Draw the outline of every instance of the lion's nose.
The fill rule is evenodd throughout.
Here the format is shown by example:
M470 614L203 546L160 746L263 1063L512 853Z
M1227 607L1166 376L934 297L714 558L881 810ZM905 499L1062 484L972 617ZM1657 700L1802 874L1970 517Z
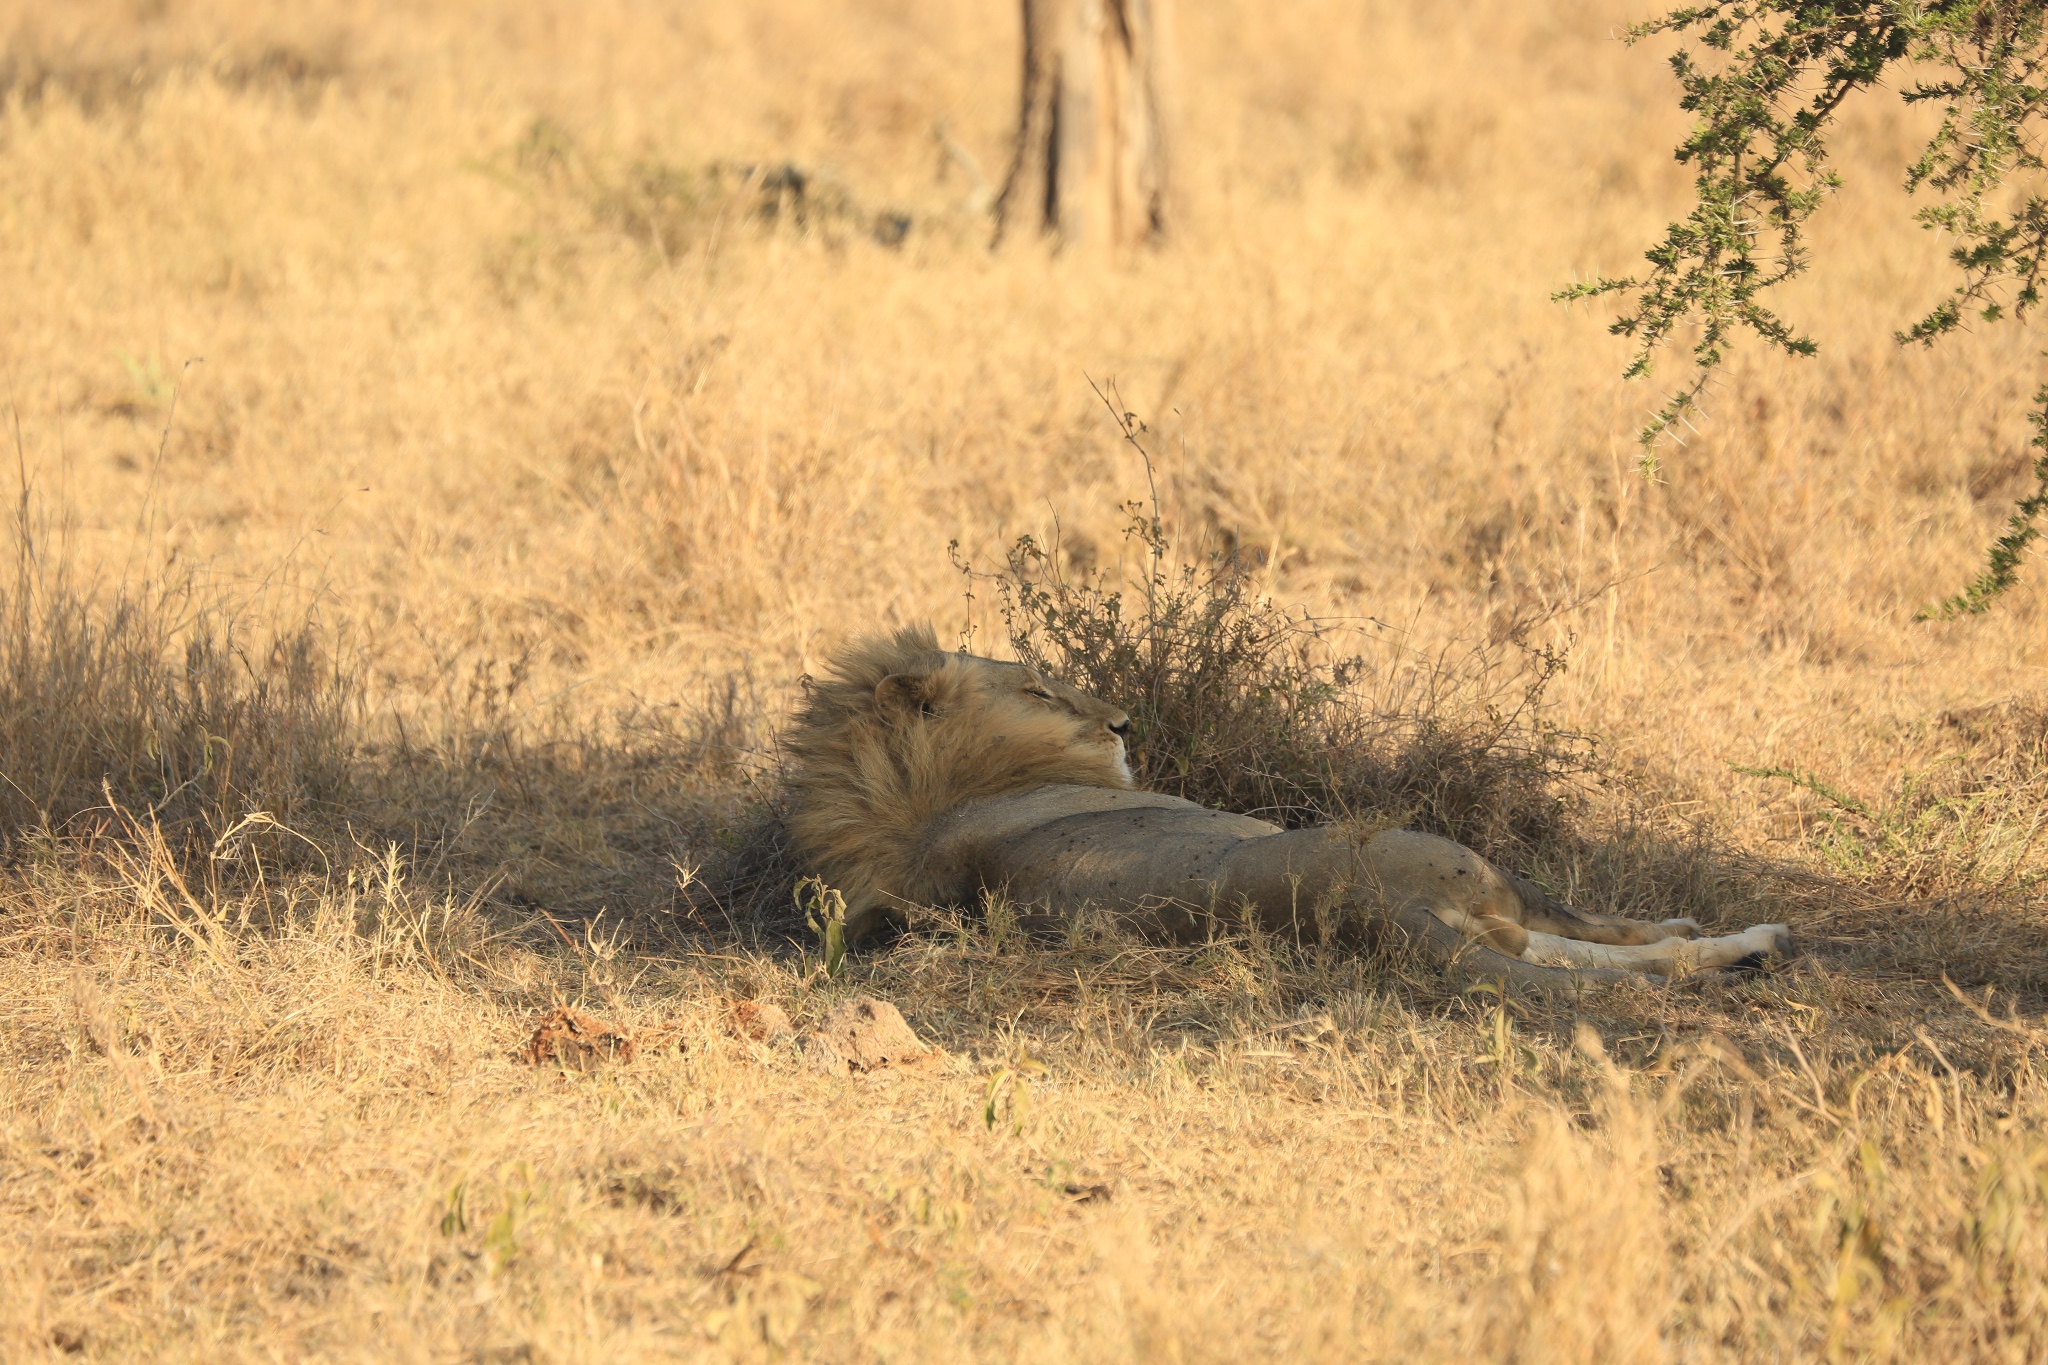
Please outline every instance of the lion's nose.
M1118 719L1108 725L1109 731L1120 739L1127 739L1130 729L1130 719L1126 716Z

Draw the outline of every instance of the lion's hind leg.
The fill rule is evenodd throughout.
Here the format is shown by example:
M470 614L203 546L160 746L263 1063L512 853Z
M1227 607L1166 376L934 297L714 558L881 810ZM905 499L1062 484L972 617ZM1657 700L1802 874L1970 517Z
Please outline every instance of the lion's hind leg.
M1658 922L1636 920L1578 909L1551 896L1535 884L1518 877L1508 877L1521 901L1519 922L1533 933L1602 945L1623 946L1652 945L1668 939L1690 939L1698 937L1700 926L1691 918L1676 918Z
M1579 911L1554 899L1524 880L1508 877L1472 851L1449 841L1412 831L1384 831L1369 841L1354 875L1365 889L1398 917L1409 910L1427 915L1473 948L1483 948L1534 968L1661 975L1683 970L1733 966L1749 958L1786 950L1789 936L1782 926L1767 926L1722 938L1696 938L1698 925L1688 920L1657 924ZM1324 831L1300 831L1247 842L1272 851L1299 845L1334 863L1335 843ZM1284 899L1286 888L1275 884L1266 899Z
M1511 957L1523 957L1532 937L1523 925L1495 916L1439 912L1438 917L1465 937L1483 943L1488 947Z
M1667 938L1655 942L1629 945L1604 944L1539 931L1531 933L1522 960L1541 965L1582 968L1602 967L1669 975L1680 968L1694 970L1731 967L1790 952L1790 933L1785 925L1760 925L1737 934L1703 938Z

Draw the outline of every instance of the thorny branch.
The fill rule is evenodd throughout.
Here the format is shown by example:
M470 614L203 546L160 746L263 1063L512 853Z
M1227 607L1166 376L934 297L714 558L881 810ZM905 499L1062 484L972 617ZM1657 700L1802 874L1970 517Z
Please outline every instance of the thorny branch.
M1841 181L1830 162L1827 137L1848 98L1894 79L1904 102L1939 106L1941 124L1904 176L1907 190L1935 197L1914 216L1923 226L1951 236L1950 259L1962 276L1947 299L1896 336L1900 343L1929 344L1975 320L2023 318L2039 303L2048 259L2048 198L2031 188L2030 176L2045 169L2040 123L2048 109L2048 0L1733 0L1682 7L1626 31L1630 44L1667 33L1696 40L1669 59L1695 126L1674 154L1696 170L1694 209L1646 254L1648 272L1576 283L1554 295L1560 302L1618 295L1623 309L1609 330L1636 342L1627 378L1648 376L1658 353L1691 326L1691 376L1655 410L1639 433L1644 474L1654 474L1659 446L1693 411L1737 334L1745 330L1791 355L1813 355L1818 345L1764 303L1769 290L1807 269L1807 222ZM2034 396L2035 491L2018 501L1981 574L1956 596L1920 614L1946 618L1981 612L2010 584L2048 514L2048 384ZM1993 204L1994 193L2017 180L2024 189L2003 213Z

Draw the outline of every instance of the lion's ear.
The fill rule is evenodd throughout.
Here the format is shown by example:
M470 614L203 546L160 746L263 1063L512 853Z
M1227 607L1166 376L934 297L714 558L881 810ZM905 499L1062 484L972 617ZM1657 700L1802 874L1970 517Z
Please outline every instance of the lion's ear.
M939 690L939 681L935 676L899 673L884 678L876 687L875 695L878 706L884 714L915 715L929 719L934 713Z

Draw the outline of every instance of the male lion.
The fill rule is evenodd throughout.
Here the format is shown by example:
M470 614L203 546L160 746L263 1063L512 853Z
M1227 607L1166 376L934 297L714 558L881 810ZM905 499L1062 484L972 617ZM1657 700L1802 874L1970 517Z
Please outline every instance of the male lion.
M1195 942L1249 912L1266 932L1318 936L1330 929L1389 919L1438 962L1457 957L1476 973L1546 988L1736 963L1788 947L1786 927L1767 924L1727 937L1701 938L1689 918L1647 923L1575 910L1452 841L1417 832L1328 826L1292 830L1133 787L1124 742L1130 724L1124 711L1020 665L940 650L929 626L856 642L836 657L826 678L813 684L786 742L794 758L792 831L802 857L845 896L847 936L856 940L908 906L969 903L986 892L1007 895L1028 922L1048 922L1096 905L1151 937Z

